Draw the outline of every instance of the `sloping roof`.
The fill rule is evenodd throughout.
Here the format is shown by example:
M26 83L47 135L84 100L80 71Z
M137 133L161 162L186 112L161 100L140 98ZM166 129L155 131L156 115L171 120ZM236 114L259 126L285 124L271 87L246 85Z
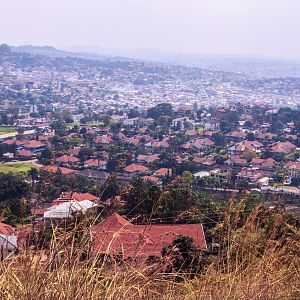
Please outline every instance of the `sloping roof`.
M23 150L19 150L17 153L18 156L25 157L32 157L36 154L28 150L24 150L23 148Z
M44 218L54 218L58 219L63 218L67 218L71 217L72 213L75 212L86 212L87 210L92 208L96 206L97 205L88 200L85 200L81 201L70 201L62 203L58 205L53 206L47 209L47 210L44 214Z
M197 138L199 139L195 139L193 142L193 145L198 148L201 148L203 146L210 146L214 145L214 142L211 140L207 138L201 138L203 139Z
M271 167L277 162L272 158L264 159L258 158L252 158L251 163L253 165L258 165Z
M84 163L85 166L92 167L96 167L105 166L107 163L107 161L96 159L88 159L90 160L86 160Z
M134 225L117 214L114 214L103 222L93 227L92 230L94 241L93 249L95 253L100 252L100 253L121 254L124 258L140 256L160 255L163 248L171 243L176 236L183 235L193 238L196 246L202 249L206 247L204 232L201 224L180 224L158 225Z
M235 132L231 132L225 135L228 137L239 138L245 138L247 134L245 132L239 131L233 131Z
M43 167L44 170L47 171L54 173L61 172L63 174L68 174L76 172L76 170L71 169L63 167L56 166L52 165L47 166Z
M29 140L24 143L24 147L29 148L35 148L44 147L45 145L45 144L40 142L40 141L33 140Z
M171 177L172 173L172 169L170 168L161 168L157 170L154 172L154 175L159 176L163 176L170 175Z
M79 193L75 192L73 195L73 199L76 201L82 201L84 200L95 201L99 199L98 197L89 193Z
M63 163L76 163L80 161L77 157L74 156L64 155L62 156L61 156L57 158L56 157L56 161Z
M17 237L13 235L8 235L0 234L0 246L9 249L14 250L18 248Z
M131 164L124 168L125 171L128 172L132 173L137 172L147 172L149 169L146 167L141 165L135 164Z
M137 156L137 160L140 161L144 161L150 163L148 162L152 162L158 159L159 159L159 155L158 154L148 155L143 155L141 154Z
M300 162L289 162L285 165L289 168L291 168L300 170Z
M15 230L14 227L13 227L9 225L4 223L0 223L0 234L7 235L11 235L13 234Z
M296 146L290 142L278 142L274 144L273 144L271 148L271 152L276 153L286 153L284 154L290 153L296 149Z

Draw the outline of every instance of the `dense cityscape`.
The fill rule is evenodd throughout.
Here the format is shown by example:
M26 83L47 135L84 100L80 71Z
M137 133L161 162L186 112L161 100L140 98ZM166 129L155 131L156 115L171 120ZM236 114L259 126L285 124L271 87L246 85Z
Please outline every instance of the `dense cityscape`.
M41 263L53 254L53 236L61 232L74 234L72 244L66 236L63 246L69 252L72 247L85 248L79 259L95 257L104 264L103 254L127 261L146 258L148 262L160 258L153 272L174 273L187 272L200 273L205 269L210 257L216 257L228 249L219 233L229 234L226 223L231 214L234 230L244 230L250 219L266 234L265 243L276 240L278 249L291 253L299 250L295 244L286 250L287 236L293 236L300 210L300 78L286 77L265 78L251 74L208 70L192 66L153 62L127 58L61 51L51 47L37 47L31 46L11 47L2 43L0 50L0 195L1 220L0 227L1 261L32 251L42 251ZM289 213L284 231L277 229L278 240L267 231L264 223L269 219L271 228L277 228L278 213ZM88 235L88 248L72 245L86 241ZM269 249L267 244L260 244L261 249ZM238 219L241 212L244 220ZM75 229L80 226L80 234Z

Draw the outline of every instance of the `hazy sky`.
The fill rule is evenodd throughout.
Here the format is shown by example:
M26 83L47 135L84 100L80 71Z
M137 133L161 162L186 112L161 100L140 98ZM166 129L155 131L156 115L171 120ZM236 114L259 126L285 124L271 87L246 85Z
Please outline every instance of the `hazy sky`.
M256 55L280 57L300 58L300 0L0 0L0 43L7 43L13 45L27 44L48 45L59 47L66 47L74 45L83 45L98 46L106 48L139 49L148 48L165 50L177 53L230 54Z

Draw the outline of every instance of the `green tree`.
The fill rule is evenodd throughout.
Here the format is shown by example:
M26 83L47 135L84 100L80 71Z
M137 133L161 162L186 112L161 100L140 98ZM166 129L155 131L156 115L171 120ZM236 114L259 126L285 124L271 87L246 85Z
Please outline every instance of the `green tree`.
M147 117L149 118L153 118L154 120L158 120L160 117L165 116L173 116L174 114L174 112L171 104L167 103L161 103L147 110Z
M217 132L213 134L212 138L215 143L216 146L224 146L226 143L224 134L221 132Z
M148 181L144 181L142 178L137 178L132 181L131 186L127 193L123 196L126 203L126 210L127 214L136 215L140 215L145 218L151 217L155 216L157 212L159 207L159 203L161 192L160 188L156 185Z
M91 148L87 147L84 147L79 150L78 156L82 162L92 157L94 152Z
M25 182L24 178L19 175L12 174L8 174L0 173L0 210L6 222L13 224L21 221L22 217L25 217L28 212L29 214L28 206L20 199L28 197L29 192L29 185Z
M204 268L205 264L204 256L201 250L196 247L193 239L187 236L180 235L175 238L170 245L162 249L162 257L166 259L167 265L165 272L169 273L173 273L171 272L190 274L188 275L193 276Z

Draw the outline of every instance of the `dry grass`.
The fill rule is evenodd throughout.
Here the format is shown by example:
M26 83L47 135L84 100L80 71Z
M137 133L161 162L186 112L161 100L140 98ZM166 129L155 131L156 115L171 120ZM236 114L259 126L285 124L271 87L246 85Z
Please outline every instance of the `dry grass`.
M233 207L229 207L223 223L218 225L214 230L214 235L220 244L218 254L211 257L210 262L202 273L191 279L190 274L161 274L159 266L143 264L139 261L127 261L120 263L113 261L109 263L96 257L83 261L80 258L84 249L88 249L89 243L88 235L82 233L80 239L78 248L75 232L78 228L61 236L56 231L53 237L50 248L46 252L38 251L20 255L4 262L0 268L0 299L30 299L34 300L91 299L188 299L218 300L222 299L239 300L248 299L259 300L300 299L300 278L299 229L290 225L281 213L268 214L257 207L242 225L237 225L240 212L240 207L235 207L235 214L229 214Z

